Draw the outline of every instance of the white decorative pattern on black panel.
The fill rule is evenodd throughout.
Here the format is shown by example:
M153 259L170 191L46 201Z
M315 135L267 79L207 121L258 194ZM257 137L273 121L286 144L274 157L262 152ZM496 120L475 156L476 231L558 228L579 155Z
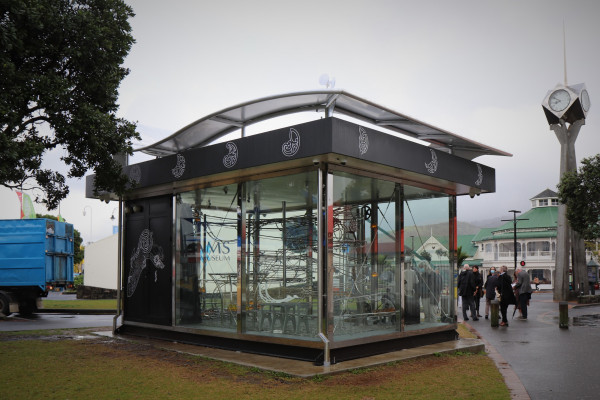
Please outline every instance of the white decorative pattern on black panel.
M134 293L136 289L142 272L146 267L147 260L151 260L155 267L159 269L164 269L164 257L162 247L153 244L153 233L148 229L144 229L140 235L138 244L130 259L130 268L127 280L127 297L131 297ZM154 277L155 283L158 278L156 270Z
M226 168L230 168L234 166L237 162L238 158L238 150L236 145L232 142L228 142L225 146L227 147L228 153L224 156L223 161L223 163Z
M479 186L482 184L483 180L483 174L482 169L480 165L477 165L478 173L478 178L475 182L475 185Z
M368 135L363 127L359 127L359 147L360 155L361 155L365 154L368 150L369 146L369 142Z
M438 161L437 156L434 150L430 149L431 154L432 158L430 162L429 163L425 163L425 166L427 170L430 174L434 174L437 171L438 167Z
M300 147L300 134L294 128L290 128L289 135L289 140L282 144L282 152L285 156L290 157L296 154Z
M129 170L128 175L130 179L139 184L141 179L141 169L139 165L133 165Z
M176 159L177 157L177 161L175 166L171 171L174 177L177 179L181 177L185 171L185 157L181 154L177 154Z

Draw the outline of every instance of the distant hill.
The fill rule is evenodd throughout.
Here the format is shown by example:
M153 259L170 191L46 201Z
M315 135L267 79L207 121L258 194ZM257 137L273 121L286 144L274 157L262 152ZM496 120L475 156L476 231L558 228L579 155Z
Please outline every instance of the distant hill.
M440 224L424 225L416 227L413 226L405 227L404 236L405 242L409 247L414 240L415 245L425 241L432 235L436 237L443 237L447 238L449 236L448 225L441 222ZM457 231L458 235L476 235L482 228L486 228L500 226L502 223L498 217L493 219L470 222L458 221L458 226ZM391 236L381 235L380 238L384 243L394 239Z
M498 227L504 224L503 219L511 219L512 217L510 214L509 216L490 218L489 219L473 221L465 222L467 224L481 228L487 228ZM461 223L459 220L459 228L460 230L460 225Z

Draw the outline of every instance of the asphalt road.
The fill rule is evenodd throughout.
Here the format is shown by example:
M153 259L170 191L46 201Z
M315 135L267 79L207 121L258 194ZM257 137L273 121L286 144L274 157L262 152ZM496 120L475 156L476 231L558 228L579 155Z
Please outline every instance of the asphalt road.
M85 315L63 314L54 314L40 313L27 317L23 317L17 313L5 318L0 318L0 331L42 330L45 329L60 329L98 327L112 327L113 321L113 315ZM47 299L58 300L72 300L76 299L76 295L64 295L59 292L50 292Z
M18 314L14 314L5 318L0 318L0 331L42 330L47 329L62 329L75 328L98 327L112 327L113 319L113 315L82 315L60 314L37 314L27 317L23 317Z

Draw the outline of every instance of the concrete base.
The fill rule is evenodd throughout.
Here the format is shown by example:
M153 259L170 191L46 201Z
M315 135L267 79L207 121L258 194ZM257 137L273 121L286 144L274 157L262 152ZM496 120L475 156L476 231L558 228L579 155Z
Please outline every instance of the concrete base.
M453 353L458 351L476 353L484 351L485 347L483 341L476 339L463 339L439 343L356 359L341 362L328 366L317 366L310 362L297 360L231 351L186 344L119 334L115 335L110 331L102 331L94 334L125 340L129 340L163 349L184 353L261 369L278 373L285 373L292 376L308 378L319 375L333 374L355 369L376 366L398 361L418 358L436 354Z

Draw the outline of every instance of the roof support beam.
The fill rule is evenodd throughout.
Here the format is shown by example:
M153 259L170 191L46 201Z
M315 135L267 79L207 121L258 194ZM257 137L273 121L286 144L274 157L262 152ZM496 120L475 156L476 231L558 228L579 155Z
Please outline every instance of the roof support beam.
M214 116L209 119L216 122L232 125L241 128L245 127L243 122L236 121L220 116Z

